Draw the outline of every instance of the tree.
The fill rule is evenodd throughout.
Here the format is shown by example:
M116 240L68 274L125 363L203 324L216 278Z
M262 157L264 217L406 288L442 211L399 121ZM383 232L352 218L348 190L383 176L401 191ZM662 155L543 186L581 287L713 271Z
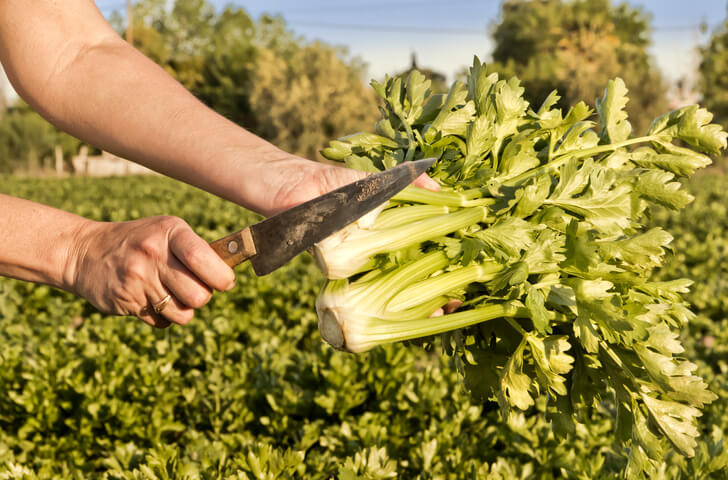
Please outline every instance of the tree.
M362 84L362 64L341 62L341 51L321 43L315 42L295 49L289 58L284 58L271 49L261 49L258 53L251 81L250 100L255 119L254 131L282 148L313 158L319 156L318 152L329 141L355 131L373 127L377 112L374 93Z
M204 0L177 0L169 7L169 2L162 0L142 0L133 6L133 40L134 46L162 67L188 89L193 91L205 82L202 73L206 56L212 46L216 15L213 7ZM121 33L127 26L122 24L121 17L115 16L111 21Z
M717 121L721 123L724 127L728 127L728 21L723 26L715 31L707 45L700 49L702 59L699 68L699 87L702 94L702 104L715 115Z
M582 100L591 103L602 94L608 80L617 76L622 77L630 91L631 102L626 106L635 132L644 132L652 118L667 110L666 87L660 74L653 65L647 51L650 43L649 18L642 10L623 4L614 7L609 0L506 0L502 6L501 19L492 32L494 40L493 63L488 69L520 77L531 103L538 105L556 88L561 96L561 105L566 107Z
M357 59L348 59L345 51L319 42L306 42L289 30L281 18L264 16L255 23L242 8L228 7L218 15L205 0L176 0L171 9L165 8L166 0L143 0L134 7L134 45L164 68L202 101L229 119L251 130L284 149L302 155L321 158L317 152L330 140L355 130L371 127L376 117L376 101L373 94L363 84L364 65ZM117 17L117 29L122 27Z

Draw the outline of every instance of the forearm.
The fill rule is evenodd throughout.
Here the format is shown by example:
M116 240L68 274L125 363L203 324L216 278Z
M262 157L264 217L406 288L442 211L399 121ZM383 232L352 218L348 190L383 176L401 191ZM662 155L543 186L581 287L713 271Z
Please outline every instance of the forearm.
M96 222L40 204L0 194L0 275L53 286L83 297L102 312L117 315L135 315L150 325L165 327L172 323L185 324L191 320L194 309L201 307L209 301L212 290L229 290L234 284L235 274L205 241L201 238L181 219L174 217L153 217L124 222ZM166 298L164 311L149 308Z
M85 141L262 213L271 212L270 192L280 188L281 177L269 174L277 162L290 160L291 156L234 124L203 105L162 69L122 40L111 28L90 0L37 0L33 2L22 0L4 0L0 5L0 57L12 82L23 98L52 123Z
M93 222L72 214L32 202L0 194L0 275L51 285L71 292L75 274L74 259L81 245L80 238L84 232Z
M117 37L111 37L102 43L83 51L54 81L52 87L41 90L30 96L36 108L61 128L85 141L142 164L156 171L191 184L259 212L265 212L269 207L261 202L274 186L266 184L265 170L272 167L271 163L290 156L265 141L239 127L206 107L155 64ZM99 66L113 65L113 73Z
M266 215L274 214L360 178L363 173L312 162L284 152L207 108L162 69L123 41L111 28L90 0L1 0L0 5L0 58L11 80L23 98L54 124L85 141ZM419 185L433 190L440 187L424 176Z

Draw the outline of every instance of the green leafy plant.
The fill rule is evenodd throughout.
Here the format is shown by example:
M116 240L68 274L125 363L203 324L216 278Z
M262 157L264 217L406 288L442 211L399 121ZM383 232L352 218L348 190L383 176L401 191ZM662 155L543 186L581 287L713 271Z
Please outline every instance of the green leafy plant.
M713 30L707 43L700 47L700 63L698 69L698 82L697 89L702 95L701 102L715 114L717 119L724 127L728 125L728 93L724 79L728 72L726 46L728 46L728 23L724 23ZM681 87L688 89L688 85L683 84Z
M330 278L316 302L321 333L336 348L362 352L380 344L442 333L443 349L458 360L466 385L476 398L496 400L505 419L534 407L539 398L548 398L547 415L558 435L573 434L604 399L612 398L616 417L615 438L631 446L627 474L632 479L656 471L670 444L686 457L695 455L699 410L716 399L683 354L677 331L695 317L681 297L691 283L687 280L651 281L652 270L662 265L673 237L662 228L646 226L651 205L680 210L693 200L677 180L711 163L709 156L726 148L726 132L710 122L713 115L694 105L655 118L645 136L634 137L626 114L627 90L620 78L609 82L603 97L595 102L600 126L591 120L593 111L581 102L564 112L554 106L559 98L554 91L537 110L530 109L518 80L490 75L476 57L467 83L456 82L446 96L431 93L428 80L418 73L372 85L384 102L375 134L356 134L333 142L323 155L371 172L416 158L438 157L431 174L444 188L436 193L411 188L394 197L381 213L382 222L353 228L319 246L316 257ZM432 318L428 315L454 298L463 302L458 312Z
M342 355L321 342L313 306L322 277L309 257L302 255L271 276L258 277L248 268L239 269L236 289L216 297L185 327L156 331L133 319L104 317L82 300L49 288L0 278L0 389L0 478L77 479L254 478L251 456L263 472L280 472L280 467L298 462L295 472L283 470L282 477L328 480L345 475L388 475L394 469L400 479L443 480L463 478L555 480L564 478L610 480L622 477L629 452L614 445L614 404L605 400L582 414L582 422L565 442L545 416L553 404L543 396L535 397L535 405L503 422L496 404L477 401L466 390L448 355L409 347L402 343L385 345L359 355ZM656 209L650 226L671 231L676 255L669 256L655 281L687 276L700 279L685 296L695 306L698 317L682 329L683 356L696 362L699 374L721 398L703 408L695 456L690 458L668 451L653 478L717 480L727 479L728 385L725 264L728 193L722 175L696 175L685 186L697 199L678 215L665 208ZM259 219L250 213L191 187L161 177L126 177L122 178L4 179L2 192L38 201L101 221L119 221L160 214L180 215L209 241Z

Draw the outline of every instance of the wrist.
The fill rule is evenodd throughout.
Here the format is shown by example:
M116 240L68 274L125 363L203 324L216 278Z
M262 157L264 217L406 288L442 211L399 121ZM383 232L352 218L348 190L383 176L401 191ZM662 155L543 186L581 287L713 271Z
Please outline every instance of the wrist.
M103 223L90 220L83 218L79 218L79 221L71 228L61 234L60 244L66 247L58 250L62 253L56 264L60 265L60 274L57 275L58 287L71 293L78 294L77 287L79 283L79 278L84 269L84 264L87 260L88 255L93 238L99 234L99 231Z
M227 164L234 164L235 174L230 177L236 179L235 184L224 197L242 206L265 216L269 216L282 210L292 205L283 205L282 201L286 191L297 187L309 180L314 179L322 172L326 165L291 154L266 142L253 148L244 146L239 149L232 149L227 152L228 158Z

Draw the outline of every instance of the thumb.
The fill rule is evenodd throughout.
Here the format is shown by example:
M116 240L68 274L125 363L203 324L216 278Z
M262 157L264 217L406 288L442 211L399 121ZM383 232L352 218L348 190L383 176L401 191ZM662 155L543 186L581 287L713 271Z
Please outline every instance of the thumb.
M324 176L324 185L325 190L321 193L325 193L358 180L367 176L370 173L342 167L331 167L335 170ZM414 186L432 191L439 191L441 188L438 182L429 177L425 172L412 182Z
M321 179L321 194L326 193L366 177L369 173L361 171L337 166L331 166L323 172Z

